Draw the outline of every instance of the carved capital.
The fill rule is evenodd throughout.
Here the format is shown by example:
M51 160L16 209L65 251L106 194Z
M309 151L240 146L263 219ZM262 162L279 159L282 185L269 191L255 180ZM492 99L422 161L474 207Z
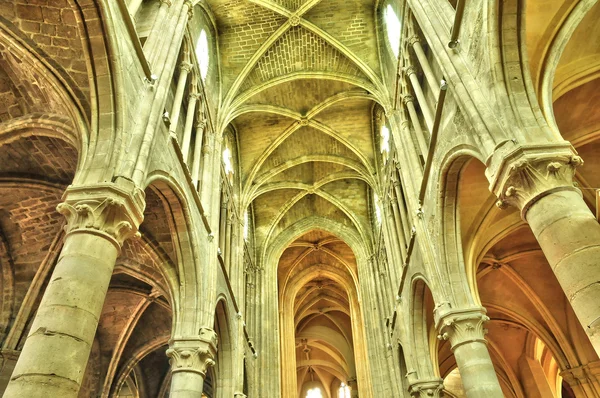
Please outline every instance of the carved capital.
M194 2L190 0L185 0L183 4L187 6L188 19L190 19L193 17L194 13Z
M407 76L418 73L415 67L411 65L411 66L406 67L404 70Z
M521 217L525 220L528 209L538 200L552 193L566 190L579 191L573 184L573 178L576 167L582 165L583 161L575 152L569 143L549 146L521 146L499 159L492 158L491 164L486 172L491 182L490 190L498 197L497 207L504 208L510 205L521 209Z
M412 397L419 398L442 397L442 391L444 387L443 383L443 379L432 379L428 380L418 380L410 384L409 388L409 392Z
M410 95L404 95L402 99L403 102L406 106L409 103L413 103L414 101L414 97ZM407 125L410 122L406 121Z
M65 193L63 202L57 206L57 211L67 217L67 224L64 229L67 234L82 233L89 233L103 236L114 244L119 250L125 240L129 238L139 236L138 228L143 220L143 210L145 206L143 191L136 188L128 190L116 183L108 183L91 186L69 187Z
M591 363L585 365L569 369L566 369L560 372L560 376L565 380L566 380L568 384L572 386L580 384L592 383L597 377L594 373L594 369L595 363Z
M187 62L183 62L180 64L180 68L182 72L184 72L189 73L192 69L193 65L191 63Z
M487 343L484 337L488 330L484 328L485 322L490 321L484 308L475 308L464 310L452 310L447 312L440 316L436 323L439 334L437 339L450 341L452 352L457 347L464 344L475 342Z
M413 35L407 38L407 43L411 46L412 46L416 43L418 43L420 42L420 38L416 35Z
M173 338L170 342L170 348L166 351L166 355L170 358L172 373L181 372L190 372L197 373L205 377L208 369L215 365L215 360L217 349L217 335L213 330L206 328L202 328L198 336L190 337L179 337Z

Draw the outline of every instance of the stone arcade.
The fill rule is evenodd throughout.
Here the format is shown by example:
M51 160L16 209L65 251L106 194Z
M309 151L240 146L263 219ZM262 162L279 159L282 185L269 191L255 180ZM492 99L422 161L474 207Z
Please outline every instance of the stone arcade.
M7 398L101 397L106 398L387 398L416 397L521 398L600 397L600 56L600 3L587 0L0 0L0 393Z

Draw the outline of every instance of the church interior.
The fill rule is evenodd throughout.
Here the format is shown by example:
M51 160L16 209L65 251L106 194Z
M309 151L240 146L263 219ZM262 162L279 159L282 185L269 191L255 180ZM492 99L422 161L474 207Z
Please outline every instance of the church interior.
M599 398L600 389L600 4L595 0L1 0L0 5L0 395L9 398L436 398Z

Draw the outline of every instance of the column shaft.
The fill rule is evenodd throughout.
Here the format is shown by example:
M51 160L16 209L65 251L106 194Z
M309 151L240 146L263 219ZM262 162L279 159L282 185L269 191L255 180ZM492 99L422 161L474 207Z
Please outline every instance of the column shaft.
M200 169L202 154L203 135L204 129L204 122L200 122L197 126L196 130L195 139L193 158L192 169L192 180L197 190L198 188L198 182L200 174Z
M485 342L479 341L475 341L459 345L454 350L454 354L458 367L466 394L468 398L492 398L490 397L504 398Z
M426 80L434 96L439 95L440 88L439 87L440 83L435 77L428 60L419 41L412 39L412 46L417 58L426 78Z
M404 101L410 117L416 135L419 148L423 157L427 159L428 151L428 144L426 140L425 134L421 127L418 115L414 106L413 99L412 97L406 97Z
M76 397L82 381L109 283L118 253L117 247L105 237L86 233L78 233L67 236L62 252L43 297L20 357L4 397Z
M170 118L170 122L169 131L172 136L176 136L176 132L181 110L183 97L186 85L187 79L188 74L191 69L191 64L183 63L180 68L177 86L175 94L171 113Z
M424 117L426 124L428 128L428 136L430 135L433 127L433 116L421 87L415 69L411 68L408 73L409 79L410 81Z
M183 140L182 149L183 159L187 165L189 161L189 156L191 141L191 133L193 128L193 124L196 111L196 106L198 98L198 94L192 94L189 98L186 120L184 128Z
M583 200L580 193L571 190L552 193L539 199L530 207L525 216L564 292L579 320L591 341L596 352L600 355L600 225Z
M461 377L467 398L504 398L490 355L487 348L487 343L484 337L486 330L482 327L489 319L485 314L485 308L471 308L463 310L452 310L442 315L436 322L440 334L438 338L450 341L451 347L454 354Z
M170 397L177 398L197 398L202 396L203 388L204 378L201 374L193 372L178 372L172 374Z

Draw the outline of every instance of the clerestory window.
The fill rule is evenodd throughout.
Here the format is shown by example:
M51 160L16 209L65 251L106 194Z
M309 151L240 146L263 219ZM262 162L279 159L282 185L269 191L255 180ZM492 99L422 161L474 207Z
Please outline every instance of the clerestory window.
M384 16L389 43L396 58L399 54L400 39L401 33L401 23L392 6L388 4L384 12Z
M306 398L323 398L323 396L320 388L316 387L307 391L307 393Z
M199 37L196 48L196 54L199 65L200 74L202 79L205 80L208 72L209 65L210 59L208 41L206 31L202 30Z
M381 129L380 136L380 150L383 156L384 163L388 161L387 160L390 150L390 132L387 126L383 125Z
M339 389L338 394L338 398L349 398L351 397L350 392L350 387L348 386L344 383L342 383Z

